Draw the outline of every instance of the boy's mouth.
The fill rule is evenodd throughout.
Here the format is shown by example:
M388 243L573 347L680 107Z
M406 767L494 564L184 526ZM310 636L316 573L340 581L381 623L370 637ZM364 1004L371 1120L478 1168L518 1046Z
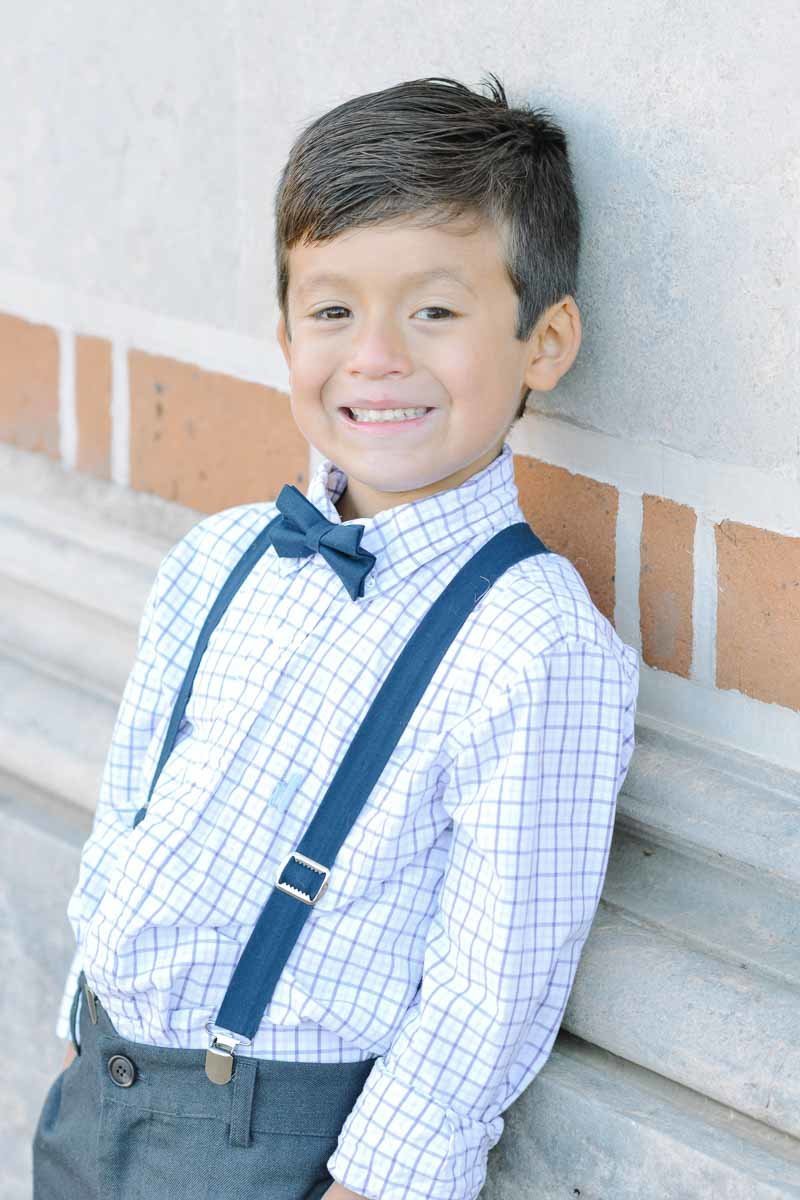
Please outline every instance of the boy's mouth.
M406 409L367 410L363 409L355 413L351 407L343 406L338 410L346 424L352 428L356 428L369 434L391 433L403 430L410 430L420 427L435 409L425 406L418 406Z

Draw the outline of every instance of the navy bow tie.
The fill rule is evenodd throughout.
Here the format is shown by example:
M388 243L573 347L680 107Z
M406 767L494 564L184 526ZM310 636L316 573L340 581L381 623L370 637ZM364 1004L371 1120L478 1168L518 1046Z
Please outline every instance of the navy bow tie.
M318 551L342 580L351 598L363 596L365 579L375 564L377 557L359 546L365 527L361 525L345 525L333 523L293 485L283 485L276 502L281 515L271 523L271 541L280 557L308 556Z

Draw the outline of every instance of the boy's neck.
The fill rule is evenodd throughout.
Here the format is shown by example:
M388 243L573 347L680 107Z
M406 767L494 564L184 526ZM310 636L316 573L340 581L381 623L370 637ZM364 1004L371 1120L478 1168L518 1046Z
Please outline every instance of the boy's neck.
M349 481L335 506L342 521L370 518L382 512L405 503L419 499L425 494L442 490L447 485L442 481L438 481L427 488L407 492L387 493L377 493L367 489L362 490L360 486L356 486L356 495Z
M427 488L406 492L376 494L371 492L358 499L353 496L349 483L335 506L342 521L370 518L397 506L420 499L424 496L445 490L450 486L446 481L438 481Z
M343 522L349 520L354 519L358 514L351 510L350 497L348 487L344 492L337 502L335 506L340 517Z
M406 492L386 493L375 492L357 482L354 495L349 479L344 491L335 506L342 521L370 518L385 510L435 494L458 486L473 475L484 469L502 453L504 438L501 442L474 462L455 472L422 488Z

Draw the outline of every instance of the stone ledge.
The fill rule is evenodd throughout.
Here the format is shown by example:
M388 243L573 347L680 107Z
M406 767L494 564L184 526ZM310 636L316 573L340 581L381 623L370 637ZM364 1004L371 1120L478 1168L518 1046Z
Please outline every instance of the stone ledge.
M635 751L618 804L618 818L624 828L682 850L689 848L710 862L729 861L741 870L749 870L800 893L800 775L752 755L715 746L704 739L661 732L637 720Z
M800 1146L795 1139L765 1127L738 1112L576 1038L561 1029L546 1065L528 1088L505 1113L506 1127L500 1143L490 1151L486 1184L480 1200L517 1200L526 1195L542 1200L690 1200L797 1200L800 1195Z
M77 687L74 682L46 673L32 663L0 654L0 769L36 788L44 790L91 812L95 807L118 705L94 692Z
M71 520L77 527L91 521L114 527L115 545L126 529L138 538L150 538L156 544L175 542L206 514L201 511L169 501L150 493L139 491L71 470L41 454L0 443L0 509L15 506L21 501L30 515L38 512L43 525L56 514L62 521Z
M773 1128L800 1138L800 1044L797 1039L800 990L764 975L746 962L733 963L727 954L724 960L666 932L662 926L640 923L632 913L616 912L600 908L584 948L564 1018L563 1027L585 1040L733 1108Z

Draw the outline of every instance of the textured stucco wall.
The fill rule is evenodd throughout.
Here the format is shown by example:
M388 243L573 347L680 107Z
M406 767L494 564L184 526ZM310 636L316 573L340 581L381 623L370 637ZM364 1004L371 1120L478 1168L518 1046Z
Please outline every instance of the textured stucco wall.
M511 98L548 106L568 129L585 217L586 242L581 294L586 338L576 366L554 393L537 397L537 408L589 427L800 479L800 407L797 403L798 185L796 64L800 56L796 4L782 0L769 5L677 2L510 0L500 7L471 2L320 5L303 0L287 5L251 0L148 0L133 7L118 0L83 0L78 6L37 0L5 7L0 60L0 271L12 271L146 309L273 341L276 316L272 259L272 195L288 145L304 123L350 95L422 75L450 75L476 87L487 70L497 71Z

